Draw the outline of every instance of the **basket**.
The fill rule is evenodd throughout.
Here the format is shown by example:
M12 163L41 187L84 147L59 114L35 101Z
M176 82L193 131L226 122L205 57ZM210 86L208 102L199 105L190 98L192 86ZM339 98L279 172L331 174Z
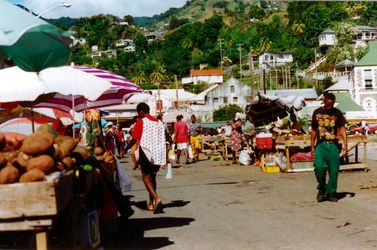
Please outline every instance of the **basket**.
M275 165L273 166L262 166L261 169L263 172L271 173L275 173L280 172L280 167Z

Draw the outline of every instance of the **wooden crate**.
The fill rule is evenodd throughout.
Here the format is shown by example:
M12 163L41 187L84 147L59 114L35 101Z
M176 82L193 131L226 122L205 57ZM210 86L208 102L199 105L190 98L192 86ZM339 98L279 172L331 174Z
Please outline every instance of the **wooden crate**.
M51 226L51 219L63 210L73 196L73 171L67 173L63 176L57 179L50 181L23 183L6 184L0 185L0 196L2 200L0 207L0 231L27 230L31 230L42 227Z

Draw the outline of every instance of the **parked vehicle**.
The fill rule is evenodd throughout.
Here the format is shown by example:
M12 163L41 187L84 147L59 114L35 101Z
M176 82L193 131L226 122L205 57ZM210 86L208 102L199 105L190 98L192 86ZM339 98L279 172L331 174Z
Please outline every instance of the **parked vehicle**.
M356 124L355 124L348 127L348 132L349 130L351 134L355 134L357 135L361 134L365 134L365 128L360 125ZM376 134L377 132L377 123L367 124L368 130L368 134Z

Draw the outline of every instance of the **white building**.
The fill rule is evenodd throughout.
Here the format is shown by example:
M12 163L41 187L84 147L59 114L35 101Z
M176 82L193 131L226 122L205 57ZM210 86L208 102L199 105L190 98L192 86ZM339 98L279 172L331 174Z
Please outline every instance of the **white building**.
M354 72L353 95L353 99L367 111L371 111L376 112L377 110L377 41L369 41L369 50L367 54L357 62L354 66Z
M226 105L230 104L234 104L239 106L244 109L252 100L251 93L251 88L247 85L234 78L232 78L221 84L217 84L212 86L198 95L191 99L192 104L190 108L203 122L207 122L212 121L212 115L214 111Z
M267 68L284 65L293 62L293 57L291 53L277 53L265 52L259 56L259 68Z
M337 41L336 36L334 31L330 29L325 29L319 36L319 45L320 47L324 47L335 46L335 45Z
M368 43L368 41L376 40L377 38L377 29L373 27L361 25L359 25L355 27L357 31L357 33L353 38L353 42L355 47L366 47Z
M205 82L209 84L218 84L223 83L223 71L220 69L206 69L204 70L191 70L190 75L191 76L182 78L182 84L196 84L200 82Z

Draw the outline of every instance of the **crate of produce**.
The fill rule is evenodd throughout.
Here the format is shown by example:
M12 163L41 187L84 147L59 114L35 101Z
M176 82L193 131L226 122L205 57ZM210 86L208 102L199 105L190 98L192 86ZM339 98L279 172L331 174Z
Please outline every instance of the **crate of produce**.
M2 198L2 203L0 207L0 231L27 230L32 230L39 227L50 226L51 221L50 219L59 214L73 197L73 181L74 177L73 170L46 181L24 183L2 184L0 186L0 195ZM34 219L38 219L36 223L32 223Z

